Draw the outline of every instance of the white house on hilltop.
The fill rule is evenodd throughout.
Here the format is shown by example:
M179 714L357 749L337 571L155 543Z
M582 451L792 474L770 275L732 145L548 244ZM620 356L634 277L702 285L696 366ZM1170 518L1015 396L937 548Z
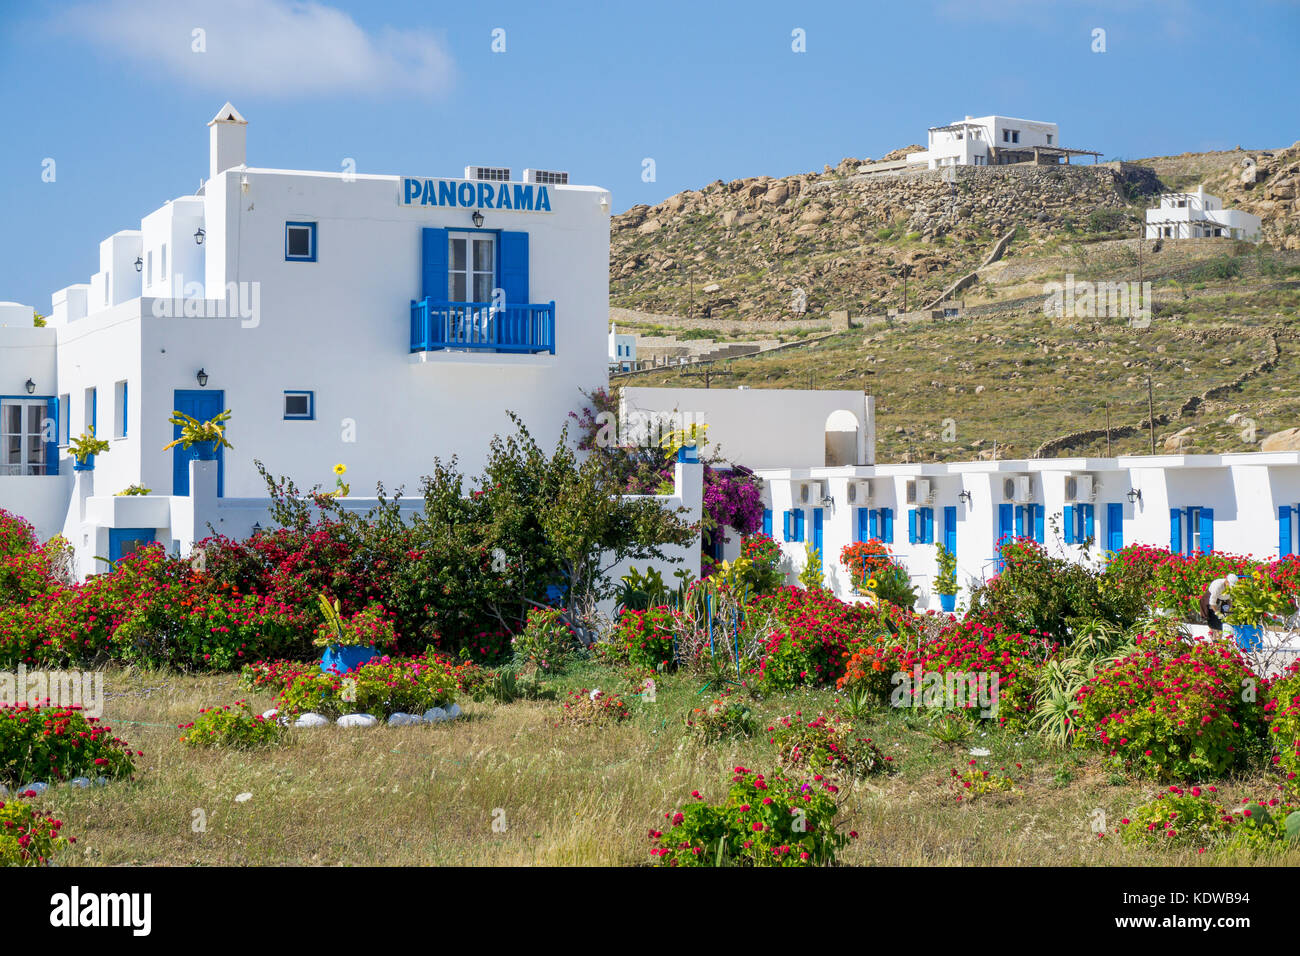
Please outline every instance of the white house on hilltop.
M1262 223L1260 218L1242 210L1224 209L1220 198L1209 194L1200 185L1195 192L1162 194L1159 206L1146 210L1146 238L1214 238L1221 237L1254 241L1260 241Z
M253 460L305 487L334 484L333 465L344 462L351 487L368 494L378 481L413 492L435 456L457 456L468 474L481 469L492 436L513 430L506 412L518 412L543 446L556 441L569 412L582 406L581 391L607 383L609 192L567 183L567 175L529 169L516 181L508 169L471 167L461 179L261 168L246 164L246 120L228 103L209 124L210 176L195 195L175 198L100 244L99 270L88 281L55 292L47 328L32 328L30 306L12 307L0 319L0 506L29 518L44 538L62 531L75 546L82 574L100 568L94 556L116 558L142 541L158 541L180 554L207 532L185 508L192 474L210 475L224 509L218 530L239 538L263 515L266 491ZM194 461L194 450L162 451L178 432L168 421L174 409L205 420L229 408L228 448L211 463ZM111 446L76 475L67 442L91 428ZM133 483L154 490L148 497L115 497Z
M1027 162L1050 165L1069 162L1072 155L1091 155L1095 158L1101 154L1088 150L1062 148L1057 124L995 115L980 117L966 116L964 120L928 129L928 147L925 151L908 154L907 163L911 165L925 164L930 169L952 166L978 166L1003 165Z
M609 334L609 366L612 371L631 371L637 367L637 336L624 333L618 333L615 326L611 326Z

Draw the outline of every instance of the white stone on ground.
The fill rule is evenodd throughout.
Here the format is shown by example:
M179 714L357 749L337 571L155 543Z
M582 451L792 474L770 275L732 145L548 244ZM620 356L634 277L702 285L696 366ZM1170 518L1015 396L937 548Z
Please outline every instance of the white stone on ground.
M422 719L418 716L402 712L395 712L389 716L387 722L389 726L404 726L422 723Z
M330 721L322 715L314 712L305 712L298 716L293 725L295 727L316 727L328 725Z
M447 711L439 707L434 707L425 711L421 718L427 723L433 723L445 721L447 719Z
M373 715L362 713L355 713L342 716L338 719L337 724L343 727L375 727L379 722Z
M446 709L447 719L449 720L453 720L460 716L462 712L459 704L454 702Z
M85 788L90 786L91 782L88 777L80 776L69 781L70 785L81 788Z

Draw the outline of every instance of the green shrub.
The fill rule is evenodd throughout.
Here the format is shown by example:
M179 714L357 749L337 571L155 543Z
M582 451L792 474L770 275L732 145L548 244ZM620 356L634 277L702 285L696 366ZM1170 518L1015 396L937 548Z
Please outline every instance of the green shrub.
M64 837L59 834L63 821L50 817L41 815L26 802L15 800L0 801L0 866L39 866L48 863L55 852L64 846L76 842L76 837Z
M200 710L194 721L178 726L187 732L181 735L180 742L192 747L228 747L242 749L264 746L280 742L284 735L284 727L274 719L268 720L253 712L247 702L241 700L229 705Z
M133 753L124 741L112 735L111 728L99 722L97 718L87 718L78 707L47 707L20 703L15 705L0 705L0 781L12 787L34 781L53 783L81 776L119 778L129 777L134 771Z
M1184 789L1171 785L1167 791L1133 811L1131 817L1122 820L1118 831L1123 842L1167 846L1191 846L1203 849L1215 843L1233 846L1261 847L1287 842L1300 844L1300 814L1293 805L1284 803L1276 798L1269 800L1244 801L1239 812L1231 812L1215 798L1218 790L1213 786Z
M620 617L612 639L615 656L635 666L644 667L654 670L672 665L674 661L674 633L675 621L672 611L667 607L660 606L641 611L624 609Z
M516 663L522 666L531 665L541 672L557 673L562 671L577 651L577 643L573 630L563 619L559 610L534 608L528 612L526 628L513 639L513 650Z
M664 814L668 829L650 829L651 853L662 866L811 866L835 864L838 853L856 833L845 834L836 829L837 787L824 780L807 784L778 775L768 779L761 773L738 766L730 779L731 785L724 804L707 804L697 790L691 793L696 802Z
M702 743L745 738L752 736L758 727L748 701L727 690L708 704L694 709L686 718L686 732L689 737Z
M1271 692L1271 699L1266 706L1269 724L1269 737L1273 753L1271 758L1272 764L1280 770L1293 786L1300 777L1300 666L1292 665L1287 676L1273 685Z

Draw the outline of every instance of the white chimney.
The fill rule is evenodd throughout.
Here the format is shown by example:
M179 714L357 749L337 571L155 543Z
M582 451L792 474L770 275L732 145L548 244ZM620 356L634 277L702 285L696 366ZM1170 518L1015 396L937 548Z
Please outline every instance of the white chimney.
M209 179L215 178L218 174L226 170L246 163L246 134L247 122L231 103L227 102L208 125L210 129L210 166Z

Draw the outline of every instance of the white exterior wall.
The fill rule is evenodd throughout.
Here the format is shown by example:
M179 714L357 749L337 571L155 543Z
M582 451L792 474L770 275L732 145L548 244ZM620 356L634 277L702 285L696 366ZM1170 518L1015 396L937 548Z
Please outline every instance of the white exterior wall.
M1243 210L1223 208L1221 199L1205 192L1202 186L1194 192L1162 195L1159 205L1146 211L1146 238L1198 238L1213 237L1211 230L1218 226L1224 231L1225 237L1259 242L1261 236L1262 222L1260 218Z
M1058 124L994 115L981 117L966 117L964 121L954 121L950 126L965 126L962 130L934 128L928 131L928 148L922 152L907 154L908 163L925 163L932 169L950 165L985 165L989 163L989 147L1016 149L1027 149L1036 146L1061 146ZM1003 141L1003 130L1018 132L1017 142Z

